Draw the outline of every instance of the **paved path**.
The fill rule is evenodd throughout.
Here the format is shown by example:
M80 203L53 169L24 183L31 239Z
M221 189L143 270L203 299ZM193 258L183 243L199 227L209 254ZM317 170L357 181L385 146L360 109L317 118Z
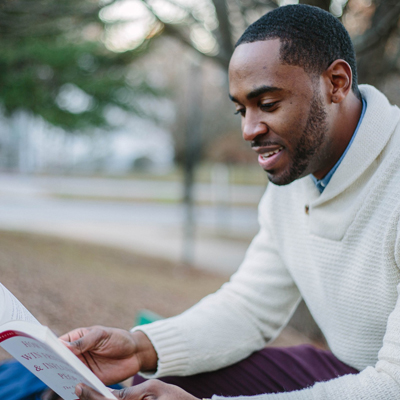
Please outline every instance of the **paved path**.
M7 174L0 174L0 195L11 194L19 194L39 196L44 196L48 195L59 196L93 197L126 200L181 201L183 194L183 188L181 182L167 181L123 179L89 178L50 176L30 176ZM259 185L233 185L229 186L197 183L194 188L194 196L198 201L208 203L220 200L237 205L257 205L266 187Z
M180 198L181 186L174 182L141 181L127 180L49 177L35 177L0 174L0 229L19 230L49 234L118 247L132 251L180 262L183 252L183 237L184 209L181 204L160 202L160 200L175 200ZM243 258L250 239L257 231L257 214L255 205L261 196L264 188L256 186L233 186L230 191L237 194L229 198L231 203L230 207L200 206L195 208L197 231L193 264L197 267L224 273L231 273L235 271ZM215 194L211 185L196 185L196 192L199 198L209 204ZM158 202L144 202L145 199L154 199ZM255 204L245 207L234 204ZM107 200L111 198L125 201Z

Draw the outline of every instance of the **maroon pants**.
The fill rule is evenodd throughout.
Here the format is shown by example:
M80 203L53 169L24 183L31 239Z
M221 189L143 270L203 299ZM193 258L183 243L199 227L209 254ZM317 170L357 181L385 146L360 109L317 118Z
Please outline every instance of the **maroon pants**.
M347 374L356 374L358 371L340 361L329 351L321 350L309 345L303 345L295 347L279 348L269 347L254 353L247 358L235 364L216 371L184 377L164 377L159 379L165 382L176 385L198 398L210 398L214 395L227 396L253 395L293 391L312 386L316 382L326 381ZM145 378L135 375L132 385L136 385L143 382Z

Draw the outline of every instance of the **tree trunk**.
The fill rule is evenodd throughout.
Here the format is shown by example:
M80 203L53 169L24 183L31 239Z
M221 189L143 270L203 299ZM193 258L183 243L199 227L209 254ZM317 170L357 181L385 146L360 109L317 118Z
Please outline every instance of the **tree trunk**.
M184 197L185 215L184 226L183 249L183 263L189 266L193 264L194 258L195 234L194 200L193 195L194 178L195 170L200 160L201 152L201 135L202 105L202 68L200 63L195 61L190 64L188 92L188 116L186 130L185 157L184 164Z
M232 38L231 25L230 27L229 15L226 0L213 0L213 2L219 23L218 32L218 40L220 47L220 54L224 65L223 66L227 68L229 64L229 61L234 49Z
M389 39L397 27L400 14L400 3L396 3L392 0L382 0L377 2L377 7L371 21L371 27L367 31L360 39L355 38L355 48L359 55L358 60L358 77L359 83L368 83L377 86L383 79L389 71L391 64L386 54L386 46Z

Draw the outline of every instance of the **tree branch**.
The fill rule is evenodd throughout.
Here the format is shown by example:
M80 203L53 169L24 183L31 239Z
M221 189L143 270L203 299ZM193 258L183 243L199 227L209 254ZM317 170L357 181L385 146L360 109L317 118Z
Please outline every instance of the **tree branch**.
M226 0L212 0L215 8L217 17L219 22L219 27L218 31L219 35L219 41L221 52L222 57L229 60L230 57L233 52L234 48L232 41L232 32L230 22L228 16L228 11L226 3Z
M164 33L168 35L176 38L184 44L194 50L201 55L212 60L216 61L225 68L226 68L229 63L229 59L224 58L221 54L213 55L209 55L202 52L193 46L193 44L190 38L186 37L182 31L172 24L163 23L164 27Z
M221 51L218 55L209 55L198 50L193 44L190 38L186 35L179 29L177 25L164 22L156 13L150 4L148 4L147 0L142 0L143 3L153 15L156 20L161 24L162 24L164 33L168 35L176 38L180 40L184 44L203 56L216 61L226 69L229 63L231 52L229 55L225 55L225 52ZM201 23L201 21L198 21L189 11L189 15L197 22ZM232 50L233 52L233 45ZM224 17L227 18L227 16Z
M252 0L251 3L251 9L253 9L257 7L269 7L274 9L279 7L275 0ZM245 28L252 23L248 20L247 15L247 11L249 10L249 6L245 5L242 0L236 0L236 3L239 10L243 19L243 20L246 24Z
M392 30L397 24L400 17L400 2L397 2L379 21L378 23L374 25L369 29L361 36L357 37L353 40L355 50L358 56L363 54L371 50L379 45L381 41L387 38L390 34Z

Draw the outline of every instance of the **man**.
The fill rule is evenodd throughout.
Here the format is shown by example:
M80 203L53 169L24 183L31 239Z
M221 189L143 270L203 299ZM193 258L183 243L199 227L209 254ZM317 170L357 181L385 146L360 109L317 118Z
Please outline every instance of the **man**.
M400 186L400 112L377 90L368 86L358 88L354 52L349 36L338 20L320 9L303 5L280 7L267 14L248 28L238 42L229 67L230 96L242 121L243 136L258 154L259 162L271 181L259 207L260 231L253 241L239 270L220 290L179 316L134 329L131 333L120 330L100 327L78 329L63 337L72 351L81 357L105 383L117 382L140 371L145 378L163 378L165 382L155 379L115 393L116 397L126 399L192 400L203 397L221 399L225 396L245 395L239 399L267 400L272 399L383 399L400 399L400 307L397 290L400 279ZM322 351L309 346L276 349L265 347L266 343L275 338L294 312L302 297L326 337L331 351ZM80 399L100 400L104 398L85 386L78 384L76 392Z

